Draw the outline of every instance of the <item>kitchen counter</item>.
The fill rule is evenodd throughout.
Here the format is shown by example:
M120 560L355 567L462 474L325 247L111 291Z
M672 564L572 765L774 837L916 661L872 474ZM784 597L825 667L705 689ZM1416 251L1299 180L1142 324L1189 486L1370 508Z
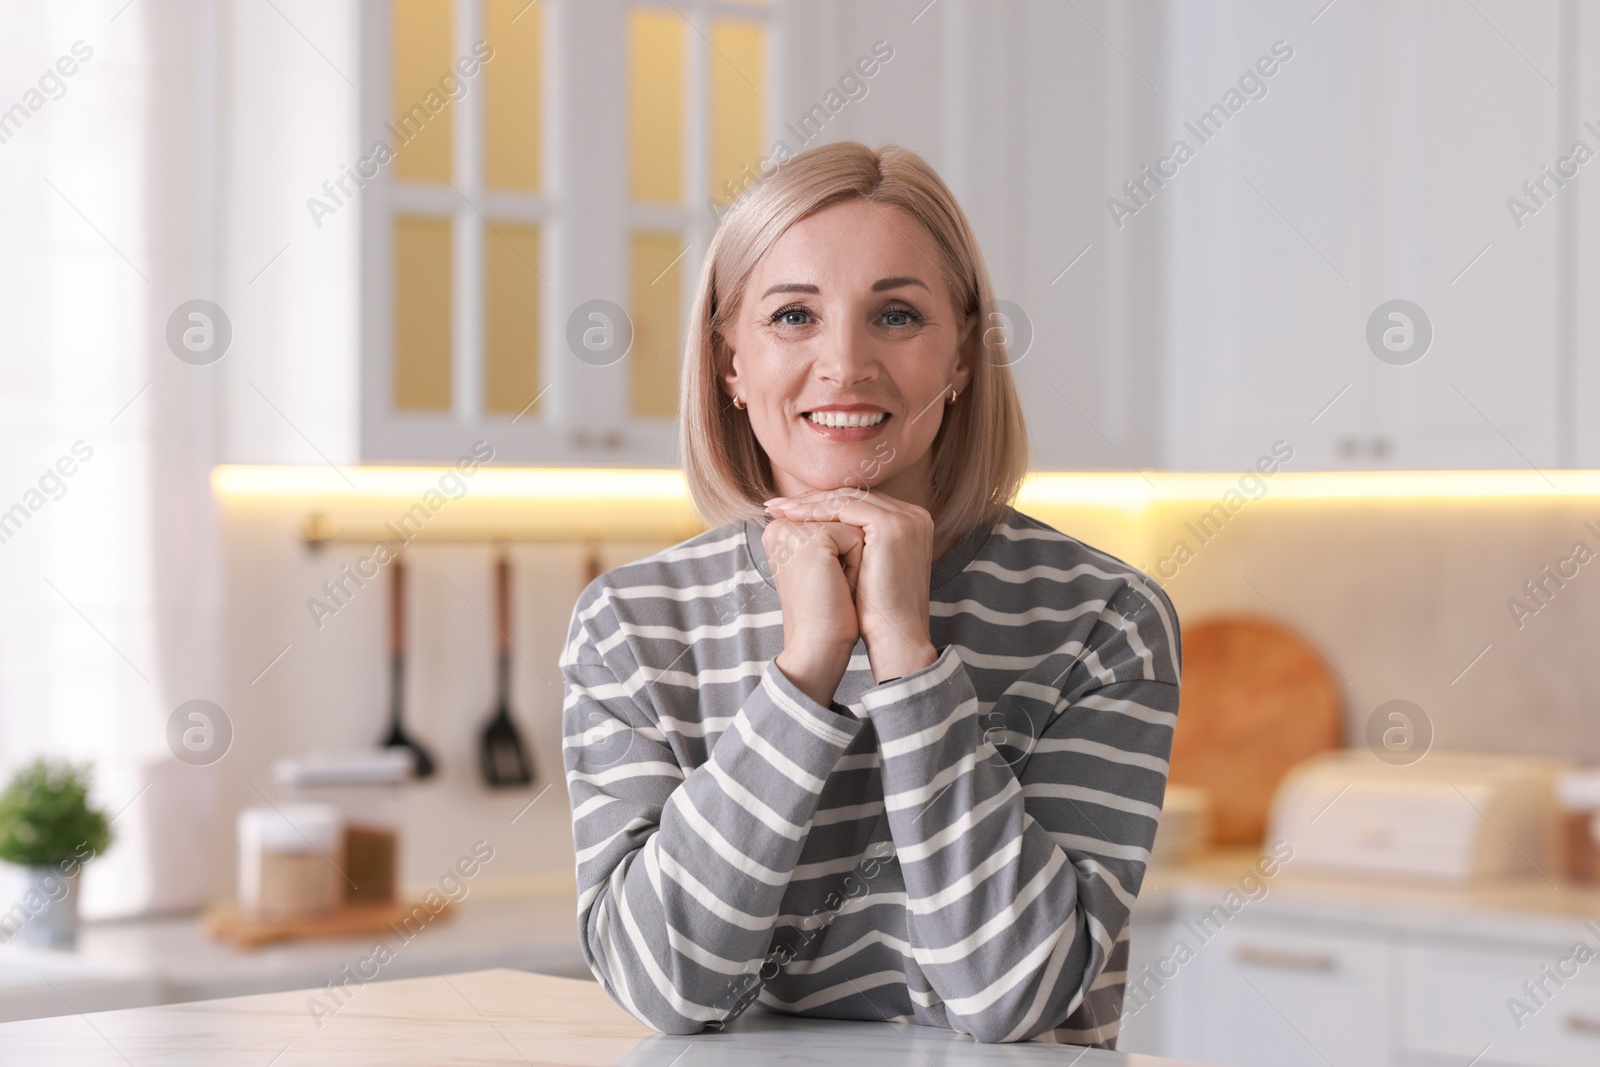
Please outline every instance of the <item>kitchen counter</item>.
M1537 876L1492 880L1457 888L1424 882L1324 874L1296 868L1290 858L1251 900L1240 881L1255 868L1260 853L1252 849L1211 850L1180 866L1150 868L1135 907L1134 920L1143 924L1194 917L1220 903L1231 888L1247 899L1245 909L1255 918L1301 923L1330 922L1377 931L1556 947L1570 946L1577 939L1600 939L1600 930L1588 928L1590 923L1600 926L1600 887L1549 882Z
M489 971L351 985L341 1004L314 1015L311 1005L332 1003L327 992L317 989L0 1024L0 1067L14 1064L86 1067L233 1065L244 1067L359 1067L362 1063L397 1067L465 1063L487 1067L546 1064L709 1067L774 1061L880 1067L954 1064L1047 1064L1089 1067L1192 1067L1195 1061L1042 1044L982 1045L950 1031L903 1024L805 1020L753 1010L722 1033L675 1037L655 1034L615 1005L597 984L508 970Z
M385 978L406 978L505 967L575 978L590 978L577 937L575 892L548 892L496 895L480 890L458 904L449 915L406 943L395 934L285 942L246 950L206 935L197 916L182 916L84 924L75 951L33 950L14 943L0 946L0 1022L277 991L322 985L369 954L380 939L391 947L395 958L383 967Z

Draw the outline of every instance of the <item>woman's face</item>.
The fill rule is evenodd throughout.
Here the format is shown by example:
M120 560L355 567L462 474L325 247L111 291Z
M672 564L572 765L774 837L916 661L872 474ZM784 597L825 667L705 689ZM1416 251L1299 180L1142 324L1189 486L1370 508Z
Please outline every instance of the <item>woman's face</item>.
M867 486L923 507L931 500L931 445L943 419L950 390L964 391L971 374L970 360L960 358L959 320L939 268L940 254L931 235L915 217L902 210L857 199L837 204L794 223L757 262L733 320L722 333L732 355L725 389L744 400L754 433L770 460L779 494L791 497L807 490Z

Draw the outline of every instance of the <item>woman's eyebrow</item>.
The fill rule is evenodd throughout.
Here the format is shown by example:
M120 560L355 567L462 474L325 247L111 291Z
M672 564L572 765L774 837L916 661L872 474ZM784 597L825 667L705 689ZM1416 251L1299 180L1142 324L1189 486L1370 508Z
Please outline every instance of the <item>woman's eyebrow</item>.
M900 276L881 279L873 284L872 292L880 292L908 286L920 286L931 293L930 287L919 278L912 276Z
M786 293L795 292L806 293L815 295L820 294L820 290L817 286L806 283L780 283L771 287L763 294L762 299L777 293Z
M871 290L876 293L909 286L920 286L931 293L931 288L919 278L912 276L900 276L880 279L872 285ZM817 286L807 283L780 283L771 287L762 295L762 299L775 294L797 292L815 295L820 294L820 290Z

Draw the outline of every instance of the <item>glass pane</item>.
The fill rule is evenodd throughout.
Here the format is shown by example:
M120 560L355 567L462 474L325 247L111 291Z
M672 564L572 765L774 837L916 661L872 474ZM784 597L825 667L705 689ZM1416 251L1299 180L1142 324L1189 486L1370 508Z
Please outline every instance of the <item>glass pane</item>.
M683 200L683 159L687 26L683 18L673 10L634 9L628 13L627 42L631 198L640 202L678 204Z
M540 406L527 407L539 393L539 314L540 310L539 231L537 226L497 222L484 229L486 274L485 325L484 410L489 412L516 415L526 408L531 416Z
M394 224L394 346L393 401L396 411L449 411L452 405L451 374L452 264L451 224L448 219L398 216Z
M763 88L765 83L765 27L754 22L719 18L712 23L710 65L711 199L720 205L732 202L755 175L762 155Z
M486 181L492 187L534 192L541 187L541 144L540 115L544 5L523 0L487 0L484 16L487 40L494 50L494 60L484 66L485 90Z
M681 337L682 275L686 243L680 234L668 231L635 231L631 238L630 295L634 332L631 354L631 410L634 415L672 417L677 415Z
M442 182L451 178L452 108L448 94L438 84L447 75L456 78L452 69L453 5L447 0L393 0L393 56L391 96L396 175L401 179Z

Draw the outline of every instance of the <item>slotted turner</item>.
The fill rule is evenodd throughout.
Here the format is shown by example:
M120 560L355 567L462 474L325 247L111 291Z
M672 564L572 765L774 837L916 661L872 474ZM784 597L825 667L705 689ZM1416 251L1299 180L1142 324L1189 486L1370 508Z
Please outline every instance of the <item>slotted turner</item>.
M503 554L496 562L495 589L498 650L497 663L497 696L495 712L483 730L480 747L480 758L485 782L495 789L528 786L534 782L533 766L528 751L510 715L510 630L509 607L510 563Z

